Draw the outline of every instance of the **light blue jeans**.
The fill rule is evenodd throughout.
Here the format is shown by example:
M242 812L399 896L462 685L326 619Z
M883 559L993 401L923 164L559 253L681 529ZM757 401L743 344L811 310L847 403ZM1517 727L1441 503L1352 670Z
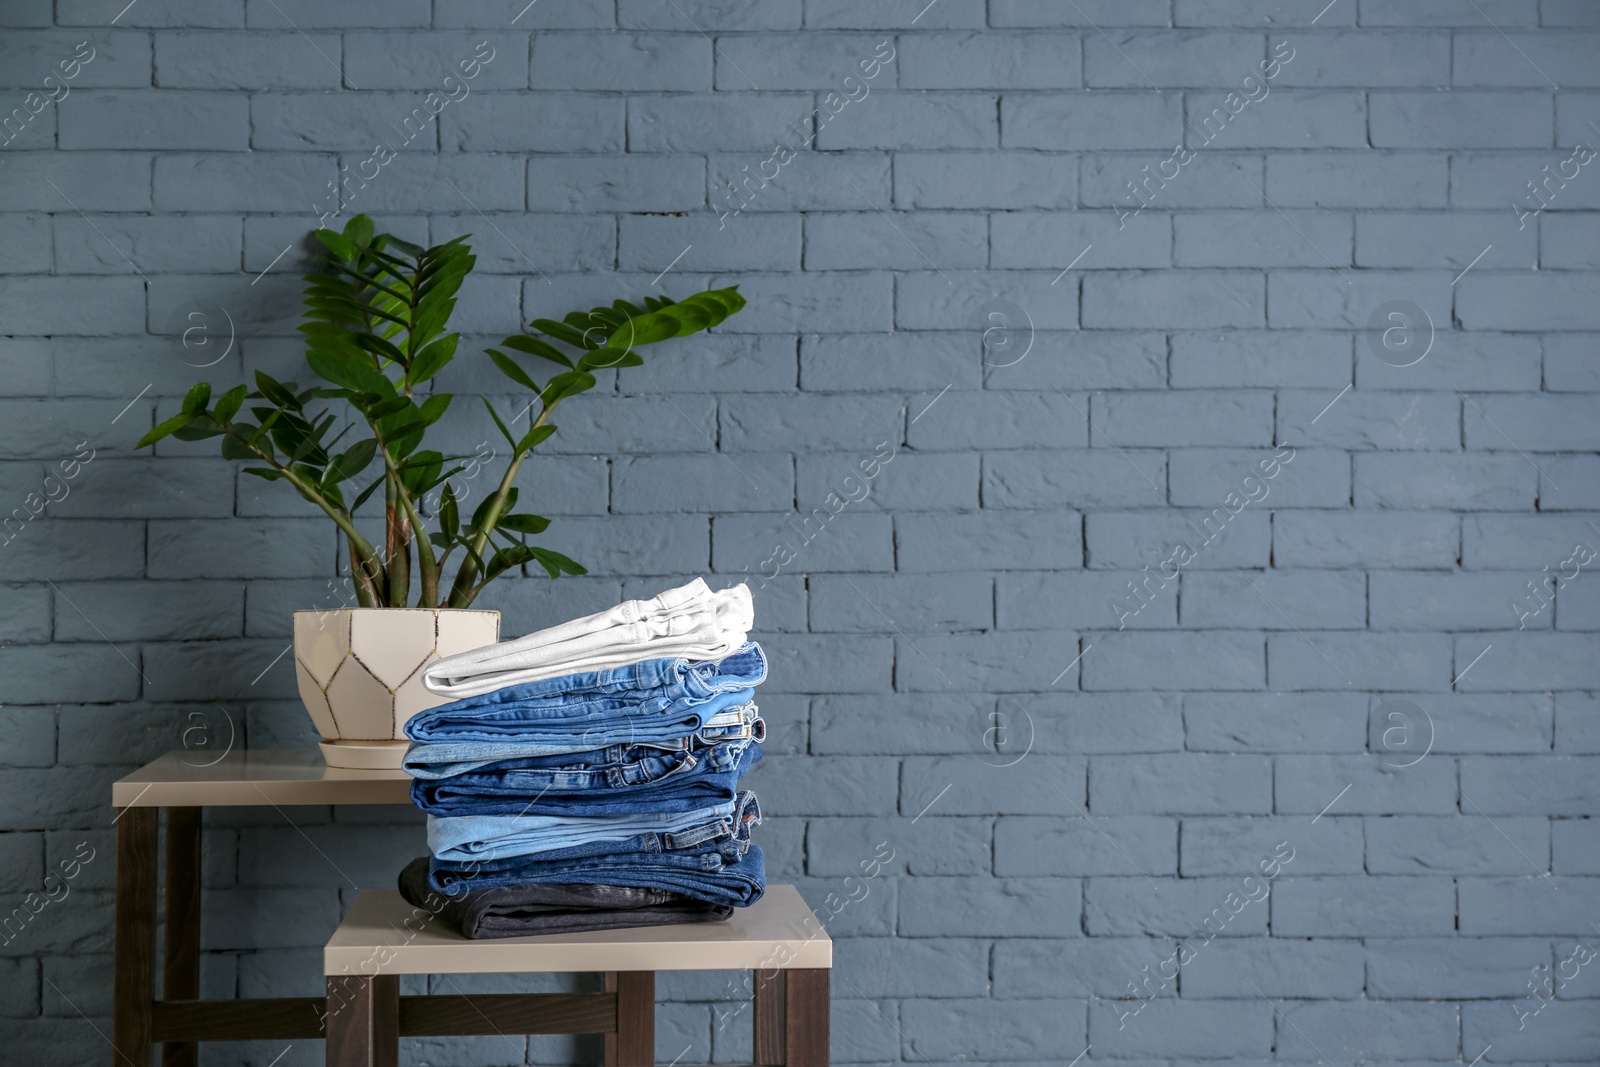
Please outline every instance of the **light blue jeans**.
M484 877L522 869L529 863L577 859L616 854L643 854L697 850L713 845L730 844L740 849L750 846L752 829L763 820L757 794L747 790L737 793L734 813L681 831L643 833L624 838L598 840L575 846L543 851L534 855L523 855L461 861L443 860L433 856L430 861L433 870L459 877Z
M676 833L735 815L737 799L685 812L642 812L605 816L513 816L495 815L427 818L429 852L438 860L464 862L533 855L543 851L575 847L597 841L628 838L638 835Z

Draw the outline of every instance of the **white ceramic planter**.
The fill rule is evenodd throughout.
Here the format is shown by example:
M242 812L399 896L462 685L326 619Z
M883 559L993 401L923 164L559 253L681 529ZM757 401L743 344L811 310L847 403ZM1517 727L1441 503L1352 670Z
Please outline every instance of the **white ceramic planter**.
M323 740L320 747L329 766L367 769L400 767L407 745L402 729L411 715L449 701L427 691L422 684L422 668L438 659L498 642L500 612L465 609L354 608L294 612L294 648L299 692Z

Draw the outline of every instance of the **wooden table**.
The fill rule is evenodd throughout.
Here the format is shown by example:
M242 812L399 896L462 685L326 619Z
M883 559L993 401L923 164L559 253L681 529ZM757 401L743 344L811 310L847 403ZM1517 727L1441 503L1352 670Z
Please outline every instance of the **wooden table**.
M149 1067L153 1045L163 1043L163 1065L196 1065L199 1041L323 1037L324 998L200 1000L201 862L202 809L208 807L367 804L409 804L410 777L400 770L349 770L327 767L317 751L236 751L209 765L196 765L197 752L172 751L113 784L116 833L113 1038L113 1062L124 1067ZM166 811L164 934L161 999L156 998L159 821L162 808Z
M400 770L330 769L317 751L240 751L205 766L194 765L197 753L175 750L113 784L116 849L113 1063L121 1067L151 1067L153 1044L162 1043L162 1064L194 1067L200 1041L326 1038L327 997L200 1000L202 810L207 807L409 804L410 777ZM812 1067L827 1063L828 989L831 943L791 886L772 886L773 897L724 924L669 928L649 934L652 945L683 941L693 957L646 957L635 950L610 956L589 942L631 943L628 931L578 937L586 946L577 956L562 957L554 946L540 948L542 966L520 958L517 969L603 971L604 992L589 994L514 994L465 997L398 996L398 975L384 974L373 986L395 1013L391 1036L603 1033L608 1065L653 1064L653 969L756 968L753 1022L757 1063ZM407 960L436 971L484 969L464 961L497 959L523 950L507 943L485 952L485 944L436 933L415 945ZM324 953L337 963L340 951L368 952L358 942L374 940L362 924L365 908L395 904L398 893L363 894ZM158 861L161 809L166 809L164 936L161 999L156 998ZM345 1042L334 1041L329 1056L353 1054ZM759 964L752 963L757 944L766 945ZM776 958L769 953L779 945L790 946Z
M492 939L471 940L393 891L361 891L323 951L327 990L327 1063L332 1067L396 1067L400 1035L436 1033L446 1020L468 1021L501 998L478 996L398 997L401 975L559 973L601 971L606 975L605 993L554 996L527 1018L508 1013L502 1027L507 1032L605 1032L605 1062L613 1067L652 1067L655 1063L655 972L678 970L747 970L752 972L754 1062L765 1067L829 1067L829 982L833 944L793 885L770 884L760 900L724 921Z

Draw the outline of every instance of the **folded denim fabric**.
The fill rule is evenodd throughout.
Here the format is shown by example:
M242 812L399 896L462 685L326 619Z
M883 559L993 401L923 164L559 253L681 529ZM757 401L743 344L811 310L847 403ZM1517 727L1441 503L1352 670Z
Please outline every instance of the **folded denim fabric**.
M539 884L599 884L668 890L714 903L745 907L762 897L765 887L764 857L759 846L752 844L715 843L686 850L656 853L623 853L565 860L546 860L530 855L521 866L501 871L465 874L430 864L429 885L440 892L461 892L460 885L470 889Z
M431 693L454 697L474 696L502 688L582 672L600 671L654 658L675 657L697 660L716 660L730 655L744 643L753 624L753 604L748 588L742 584L720 592L714 592L698 577L686 585L666 591L648 600L627 601L607 610L511 640L442 659L425 668L423 684Z
M431 752L412 746L406 764L498 759L591 750L613 744L676 740L702 730L713 715L753 700L753 687L765 680L767 663L760 645L750 641L719 662L693 662L680 658L650 660L623 667L584 673L513 686L431 708L413 715L404 726L407 738L425 745L447 745L452 747ZM464 748L471 743L487 745L482 749Z
M606 840L620 840L640 834L680 832L735 814L736 799L725 802L683 812L642 811L637 813L602 816L513 816L491 815L456 817L427 817L427 834L430 853L439 860L466 861L524 856Z
M428 857L417 858L405 867L399 878L399 889L406 902L426 911L472 940L719 921L733 915L732 905L710 903L670 891L651 888L579 884L518 885L467 890L452 895L436 891L428 884Z
M714 746L697 756L690 753L651 758L623 765L554 770L514 768L498 762L476 771L437 780L414 780L409 790L413 803L427 814L440 817L565 815L597 817L652 812L694 811L735 798L736 784L761 757L761 746L746 740Z
M460 860L433 858L434 869L465 876L486 875L518 869L534 858L545 862L608 855L687 851L711 845L732 845L742 849L750 846L752 829L763 820L756 793L746 790L737 794L733 813L679 831L642 833L623 838L606 838L529 855L518 855Z
M414 779L433 781L473 773L502 769L547 770L585 769L608 766L626 766L667 756L697 755L723 743L750 740L765 741L766 729L756 704L752 701L723 708L707 718L705 726L689 735L668 740L632 740L579 751L552 753L537 751L547 746L539 744L525 745L518 742L466 742L446 745L412 742L405 766ZM658 764L647 764L636 771L625 772L629 781L641 781L662 769ZM721 704L726 695L718 695L710 703ZM465 759L449 758L464 754L477 754Z

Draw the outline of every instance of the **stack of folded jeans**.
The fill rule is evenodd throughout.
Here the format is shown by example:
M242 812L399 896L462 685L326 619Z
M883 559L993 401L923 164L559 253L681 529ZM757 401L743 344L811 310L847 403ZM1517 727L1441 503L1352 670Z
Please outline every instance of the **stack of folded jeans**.
M428 815L429 856L409 865L399 883L409 902L429 909L470 937L496 937L717 920L759 899L764 890L764 861L749 832L762 818L756 797L736 784L760 757L765 728L753 698L768 669L761 647L747 639L754 615L746 586L714 593L700 581L518 639L439 661L427 669L427 688L460 699L415 715L406 725L412 801Z

